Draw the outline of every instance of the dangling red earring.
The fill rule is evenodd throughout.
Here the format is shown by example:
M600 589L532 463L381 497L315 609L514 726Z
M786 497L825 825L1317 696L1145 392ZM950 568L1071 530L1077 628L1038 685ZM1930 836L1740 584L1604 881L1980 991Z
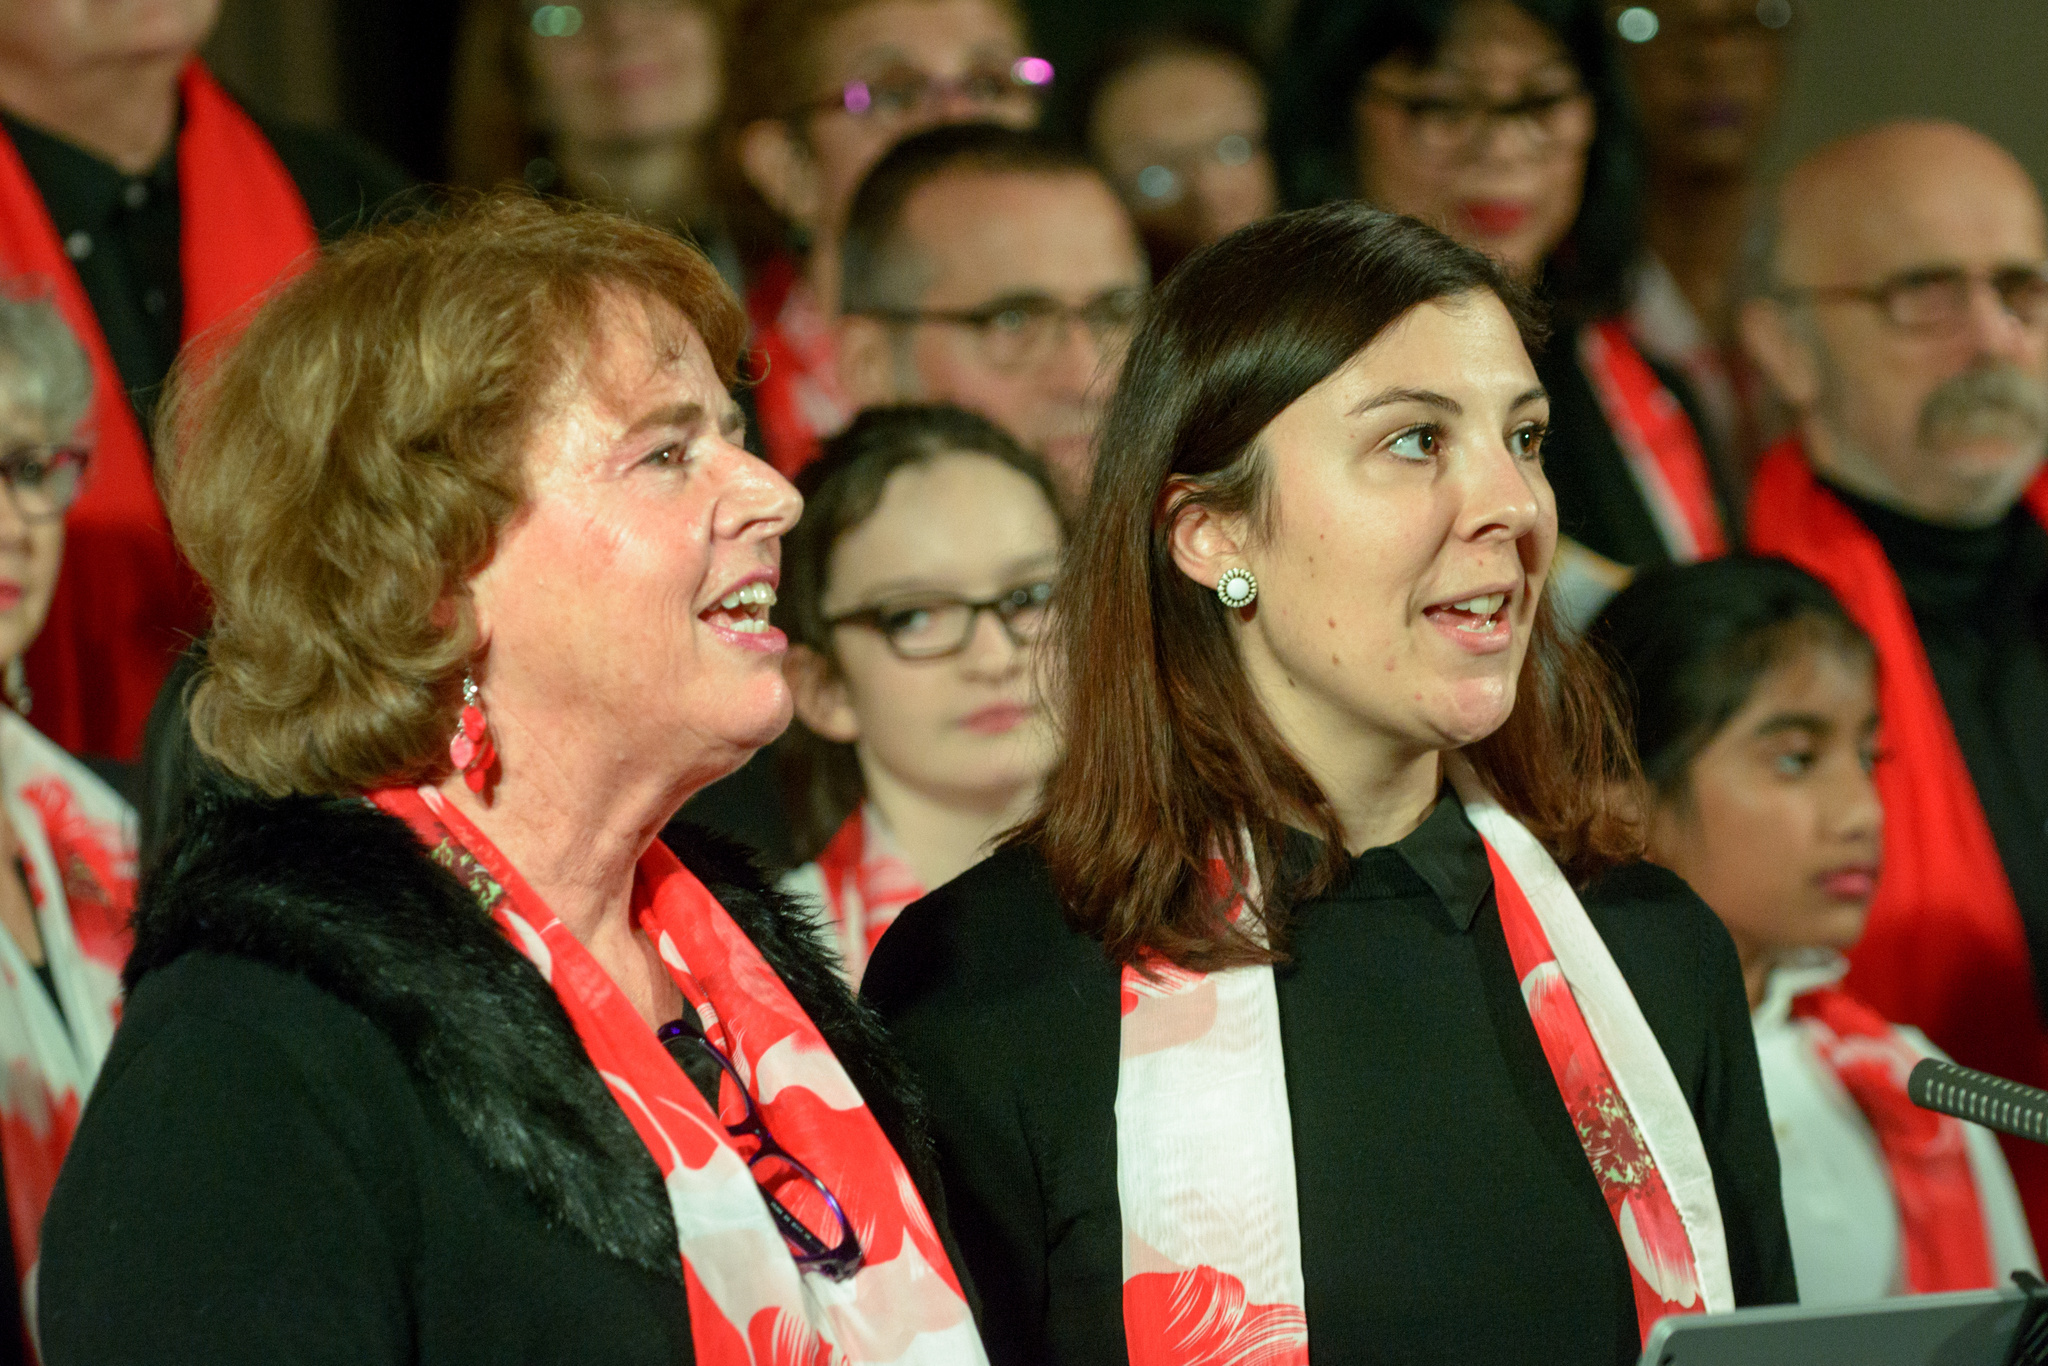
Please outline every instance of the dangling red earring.
M459 717L457 730L450 743L449 754L453 766L464 775L466 785L481 796L491 780L491 772L496 762L495 747L490 737L477 686L471 673L466 670L463 682L463 705Z

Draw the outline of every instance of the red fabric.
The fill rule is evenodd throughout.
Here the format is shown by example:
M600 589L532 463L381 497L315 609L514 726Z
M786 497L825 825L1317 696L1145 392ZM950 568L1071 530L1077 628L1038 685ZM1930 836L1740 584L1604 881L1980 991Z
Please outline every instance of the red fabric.
M711 1038L745 1079L769 1132L835 1194L858 1232L864 1257L856 1277L826 1292L797 1267L771 1222L737 1141L726 1128L747 1113L728 1076L716 1114L611 978L496 847L434 788L395 788L368 794L376 806L406 821L434 858L458 878L549 982L592 1062L661 1170L677 1223L697 1360L719 1366L959 1361L964 1366L985 1363L950 1261L906 1169L804 1009L712 894L658 841L639 860L632 901L634 920ZM825 1204L806 1183L785 1179L772 1193L815 1230L833 1229Z
M1619 1232L1627 1257L1641 1335L1646 1340L1655 1322L1668 1315L1705 1312L1692 1250L1681 1214L1586 1023L1534 909L1491 843L1486 846L1503 930L1530 1015L1560 1093Z
M1990 1288L1999 1285L1961 1120L1915 1106L1906 1092L1907 1075L1921 1058L1881 1015L1840 988L1828 987L1804 993L1792 1002L1791 1016L1821 1025L1817 1050L1868 1120L1884 1157L1899 1209L1907 1288L1912 1294Z
M780 255L765 263L745 300L759 360L766 367L753 391L766 460L785 476L793 477L818 454L822 439L839 431L852 416L852 408L839 386L836 344L829 325L792 258Z
M857 990L875 946L905 907L925 895L925 889L893 840L885 838L879 822L870 822L865 804L858 806L815 860L849 982Z
M1716 500L1705 454L1691 420L1637 349L1625 319L1615 318L1589 325L1581 334L1580 356L1597 400L1675 561L1683 563L1718 557L1728 551L1728 538Z
M1885 1018L1915 1025L1958 1062L2033 1086L2048 1086L2048 1050L2030 956L2016 902L1900 584L1875 536L1814 478L1798 438L1787 438L1766 454L1756 473L1748 519L1752 549L1789 560L1825 581L1877 646L1882 755L1874 778L1887 815L1882 871L1865 933L1852 953L1847 987ZM2048 1148L2007 1138L2005 1150L2037 1244L2048 1245ZM2048 469L2028 489L2025 503L2048 525Z
M55 301L88 353L94 375L93 463L84 492L67 516L67 545L47 624L25 658L38 727L70 751L134 759L148 712L177 653L206 627L207 607L202 588L175 548L155 484L151 452L84 291L42 200L11 142L0 133L0 273L46 281L54 288ZM301 264L318 243L309 213L288 174L259 130L194 60L180 77L183 119L176 145L180 200L181 275L185 304L182 334L187 342L224 324Z

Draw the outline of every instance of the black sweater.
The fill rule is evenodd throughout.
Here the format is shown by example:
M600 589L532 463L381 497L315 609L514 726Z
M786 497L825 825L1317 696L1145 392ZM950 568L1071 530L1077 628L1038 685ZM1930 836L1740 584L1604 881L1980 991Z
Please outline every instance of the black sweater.
M1294 913L1291 962L1275 970L1294 1142L1310 1351L1317 1360L1345 1362L1634 1363L1640 1341L1621 1241L1548 1068L1515 979L1479 839L1454 801L1444 801L1407 841L1359 856L1346 883ZM1114 1107L1119 1053L1119 974L1094 943L1065 925L1038 855L1014 845L907 910L878 945L862 987L933 1097L932 1123L955 1230L984 1302L984 1336L993 1362L1100 1366L1124 1360ZM1739 1303L1791 1301L1796 1295L1771 1136L1737 960L1721 924L1671 873L1641 865L1616 871L1583 897L1691 1101L1716 1176Z
M693 1359L675 1227L658 1169L591 1064L550 987L455 880L429 859L406 826L358 801L240 801L205 792L185 820L179 845L142 894L126 1011L53 1195L44 1226L38 1306L49 1366L161 1363L617 1363L668 1366ZM807 918L761 884L743 855L707 836L670 840L754 942L819 1028L922 1188L943 1234L945 1217L922 1130L875 1024L844 992Z

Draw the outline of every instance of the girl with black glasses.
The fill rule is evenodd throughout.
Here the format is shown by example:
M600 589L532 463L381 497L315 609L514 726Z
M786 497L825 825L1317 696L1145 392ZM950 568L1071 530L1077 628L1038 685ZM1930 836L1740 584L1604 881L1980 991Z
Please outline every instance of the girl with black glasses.
M867 410L801 478L806 514L786 540L776 620L793 642L787 665L800 718L783 744L789 803L799 845L810 857L783 885L821 908L850 979L858 984L870 950L902 907L979 860L992 838L1027 814L1055 752L1052 728L1039 700L1032 655L1050 603L1064 533L1044 466L991 423L958 409L931 405Z

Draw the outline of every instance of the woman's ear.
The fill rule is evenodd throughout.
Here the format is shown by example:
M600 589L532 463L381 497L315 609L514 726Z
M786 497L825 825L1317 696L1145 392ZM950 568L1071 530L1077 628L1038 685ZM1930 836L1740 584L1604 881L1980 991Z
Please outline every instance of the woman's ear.
M829 660L819 651L801 644L792 644L785 655L783 670L792 695L797 716L807 728L827 740L839 743L852 743L859 738L859 725L843 680Z
M737 138L736 155L745 178L775 211L805 229L816 229L819 194L815 164L807 149L802 146L790 124L781 119L760 119L744 127Z
M1175 563L1192 581L1213 590L1227 569L1244 566L1244 522L1240 516L1221 514L1191 496L1194 490L1185 480L1170 481L1166 492L1170 548Z

